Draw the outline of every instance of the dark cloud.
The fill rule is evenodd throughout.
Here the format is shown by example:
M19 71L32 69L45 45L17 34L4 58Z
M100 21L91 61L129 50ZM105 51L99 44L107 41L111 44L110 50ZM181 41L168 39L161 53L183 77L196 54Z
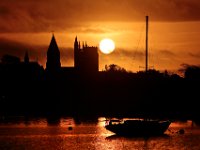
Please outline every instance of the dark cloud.
M103 33L114 32L111 30L99 28L95 28L91 27L90 28L86 27L82 28L81 27L78 31L78 32L83 33L93 33L97 34L96 33L98 34L101 33L99 34Z
M145 54L141 51L143 50L126 49L128 50L126 50L122 48L118 48L110 54L109 55L105 55L101 56L104 57L103 59L106 61L113 60L129 64L130 61L137 62L143 62L145 58ZM101 53L99 54L101 55Z
M123 0L125 1L117 0L101 0L97 1L91 0L44 0L37 1L33 0L1 0L0 7L0 32L42 32L55 30L56 31L60 31L64 30L78 26L82 26L86 23L89 22L120 21L118 22L127 21L143 21L145 15L150 15L152 20L157 21L195 21L200 20L200 2L197 0L145 0Z
M9 8L4 6L0 6L0 15L6 15L10 13L10 12Z
M22 56L28 48L28 46L24 44L17 42L2 38L0 38L0 54L1 56L7 54L18 56Z
M189 55L190 56L194 58L199 59L200 57L200 52L198 53L188 53Z
M135 11L139 12L140 15L145 14L147 14L151 16L152 20L159 21L195 21L200 20L200 15L199 17L200 9L200 2L197 0L144 0L142 1L138 0L134 0L132 1L131 2L132 6L136 5L135 7Z
M176 54L169 50L159 50L158 53L158 55L163 57L170 58L177 56L176 55Z

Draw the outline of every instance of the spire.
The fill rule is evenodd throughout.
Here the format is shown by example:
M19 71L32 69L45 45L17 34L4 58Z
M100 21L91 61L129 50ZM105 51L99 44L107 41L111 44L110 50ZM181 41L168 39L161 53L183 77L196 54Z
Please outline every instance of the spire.
M52 38L47 52L47 57L46 68L49 70L56 70L60 68L61 67L60 58L60 52L58 47L56 41L54 34L52 34Z
M77 36L75 37L74 46L77 45L78 45L78 43Z
M82 47L84 50L85 45L83 41L82 43Z
M59 51L56 40L54 34L52 34L52 38L50 43L48 51L50 50L54 50L55 49L57 51Z
M75 37L74 46L74 50L76 50L77 51L79 46L78 43L77 36Z
M27 52L26 50L24 58L24 63L28 64L29 62L28 50Z
M81 46L80 41L79 40L78 49L79 47L79 51Z
M77 35L75 38L75 42L79 42L77 40Z
M77 68L79 61L79 60L80 46L77 39L77 35L75 38L74 45L74 64L75 68Z

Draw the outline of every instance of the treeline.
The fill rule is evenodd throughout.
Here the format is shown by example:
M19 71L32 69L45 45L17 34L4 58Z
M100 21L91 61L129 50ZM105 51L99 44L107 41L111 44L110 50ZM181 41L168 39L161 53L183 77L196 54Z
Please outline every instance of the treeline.
M12 72L8 71L6 75L5 68L1 69L0 80L1 84L0 91L0 111L1 115L36 115L40 116L43 115L47 116L56 115L60 116L64 115L73 116L117 116L121 117L125 116L138 117L136 116L167 117L174 118L172 117L195 118L200 114L198 106L200 77L200 67L196 66L184 65L182 69L184 76L182 77L176 74L169 74L167 71L163 72L156 70L148 70L148 72L141 71L135 73L126 71L125 69L113 64L111 64L105 68L105 70L96 74L84 74L78 73L71 75L62 74L49 75L39 67L35 69L41 72L30 72L34 70L28 69L30 73L23 72L24 77L21 76L17 69Z

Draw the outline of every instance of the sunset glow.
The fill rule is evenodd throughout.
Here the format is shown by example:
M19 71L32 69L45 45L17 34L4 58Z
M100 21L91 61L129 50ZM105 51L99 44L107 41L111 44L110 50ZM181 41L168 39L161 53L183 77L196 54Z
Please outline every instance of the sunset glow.
M114 51L115 47L115 45L113 41L114 40L108 39L103 39L100 43L99 47L102 53L107 54L109 54Z
M106 64L114 63L131 71L140 71L139 66L144 66L145 56L144 58L145 40L145 15L149 15L149 66L153 66L155 69L162 70L177 71L181 64L188 63L192 65L200 65L200 52L199 47L200 33L199 24L200 26L199 8L200 4L198 0L186 0L180 1L172 0L172 2L162 1L158 2L154 0L150 2L146 0L142 3L135 1L129 0L125 3L118 1L110 0L109 2L104 0L93 2L90 0L83 1L65 0L67 1L59 0L56 2L52 0L48 1L25 1L25 0L13 2L2 0L0 6L0 57L6 53L17 56L23 59L25 51L29 50L30 59L36 60L45 67L46 61L45 55L48 47L52 32L54 31L57 42L61 52L61 66L73 66L73 41L76 36L83 40L87 41L88 45L93 46L99 46L99 42L106 37L111 38L117 46L113 52L108 55L103 55L108 52L100 53L99 62L99 70L102 70ZM52 11L56 6L59 10Z
M200 108L199 104L200 66L200 0L0 0L0 127L0 149L19 149L36 150L45 149L49 150L64 149L76 150L81 149L113 150L128 149L155 149L159 150L172 149L176 150L187 149L200 149Z

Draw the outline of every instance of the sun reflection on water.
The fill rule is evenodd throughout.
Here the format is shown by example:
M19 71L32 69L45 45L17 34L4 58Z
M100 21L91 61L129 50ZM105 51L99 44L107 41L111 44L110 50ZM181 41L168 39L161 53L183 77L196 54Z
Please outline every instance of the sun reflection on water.
M93 120L88 121L84 119L77 122L77 119L70 117L64 117L62 118L56 119L55 124L49 124L48 122L49 120L45 118L26 119L26 121L22 119L20 121L14 122L15 121L0 124L0 149L21 149L36 150L45 149L52 150L59 149L57 150L66 149L74 150L81 149L87 149L106 150L110 149L115 150L123 149L156 150L160 150L171 149L175 150L186 149L198 150L200 146L200 127L190 120L186 121L173 121L169 128L172 132L167 131L165 135L156 137L122 137L118 136L104 128L106 119L105 117L100 117ZM181 129L185 129L185 134L180 134L175 132ZM73 127L70 130L69 127Z

